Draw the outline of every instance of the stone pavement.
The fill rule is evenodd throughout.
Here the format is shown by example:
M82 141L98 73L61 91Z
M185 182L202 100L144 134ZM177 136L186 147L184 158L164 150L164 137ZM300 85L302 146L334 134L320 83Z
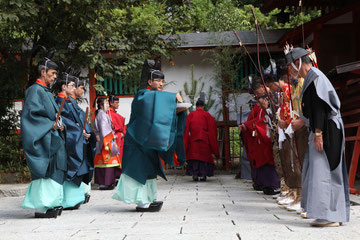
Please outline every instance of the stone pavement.
M233 175L218 175L211 178L206 182L193 182L191 178L177 175L168 176L169 182L158 179L158 200L164 200L164 205L161 212L155 213L135 213L135 206L122 203L111 199L112 191L105 191L93 190L90 203L84 205L78 210L66 211L56 219L33 219L33 210L26 210L19 207L24 197L0 197L0 239L114 239L125 240L142 239L146 240L159 239L171 240L176 239L186 240L191 239L251 240L266 239L286 240L295 239L355 239L360 239L360 205L351 207L351 222L337 228L317 228L309 227L310 220L301 219L297 214L289 212L279 207L272 198L252 190L251 184L243 180L235 180ZM352 195L352 200L360 203L360 197Z

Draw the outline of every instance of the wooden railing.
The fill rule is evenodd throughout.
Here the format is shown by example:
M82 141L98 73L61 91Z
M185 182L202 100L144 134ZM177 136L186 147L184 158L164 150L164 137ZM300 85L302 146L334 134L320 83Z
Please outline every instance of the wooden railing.
M360 191L354 188L358 165L360 154L360 121L358 121L358 122L346 124L344 126L345 129L357 128L356 135L354 136L347 136L345 139L346 142L354 142L354 146L350 163L349 176L349 181L350 193L357 194L355 193L360 193ZM360 109L359 109L348 112L344 113L343 112L343 116L351 116L360 113Z

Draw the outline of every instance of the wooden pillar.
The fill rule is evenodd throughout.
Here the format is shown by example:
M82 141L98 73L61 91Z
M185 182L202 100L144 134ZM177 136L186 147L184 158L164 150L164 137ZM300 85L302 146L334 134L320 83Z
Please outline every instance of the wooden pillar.
M313 31L314 37L313 42L314 46L313 47L317 57L317 63L320 69L320 64L319 64L321 56L320 57L319 50L319 31L320 31L322 26L319 23L316 27L314 33Z
M228 98L228 92L225 90L223 90L222 93L223 94L222 101L223 113L224 131L224 148L225 162L225 166L226 170L229 170L230 168L230 157L231 159L230 152L230 144L229 117L229 110L227 106L226 107L226 102Z
M357 134L354 138L353 136L354 142L354 146L349 173L349 181L350 193L355 194L359 194L360 192L360 191L354 188L356 176L358 165L359 160L360 156L360 125L358 125ZM351 138L350 136L348 139Z
M356 60L360 60L360 29L359 31L360 23L360 15L359 17L360 12L359 8L353 10L353 31L355 31L355 39L356 45L355 43L356 56Z

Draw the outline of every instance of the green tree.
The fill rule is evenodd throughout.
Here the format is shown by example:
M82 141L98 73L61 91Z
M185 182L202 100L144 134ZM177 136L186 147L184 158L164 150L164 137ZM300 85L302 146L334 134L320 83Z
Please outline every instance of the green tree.
M144 58L151 57L169 56L168 51L172 46L172 41L166 41L160 37L161 34L172 33L166 4L159 1L135 1L127 0L121 1L103 0L0 0L0 84L2 88L0 95L0 120L9 115L11 107L10 99L24 97L24 89L36 80L36 66L38 61L45 53L36 51L38 44L48 49L56 49L54 59L64 61L66 65L70 65L76 68L85 67L90 67L99 81L103 80L104 76L110 76L116 73L123 76L131 75L135 71L142 66ZM9 136L15 125L8 119L7 123L1 133L4 137ZM102 86L98 83L95 88L102 91Z
M160 38L160 34L171 33L165 4L154 1L72 0L52 0L36 1L14 0L12 1L0 1L0 24L0 53L8 58L3 58L5 65L9 66L20 65L9 58L15 53L21 56L23 64L21 73L30 72L29 79L25 79L31 84L36 76L36 69L32 67L36 64L38 59L33 48L40 44L48 49L56 49L55 58L75 67L89 67L97 73L98 80L102 80L104 75L110 75L116 73L123 75L129 74L143 63L143 58L150 57L168 56L167 50L170 42ZM105 50L110 50L109 54L103 54ZM17 77L18 80L24 77Z
M91 71L100 83L106 77L112 77L115 73L129 79L129 84L133 81L138 81L138 78L131 78L142 66L143 61L146 57L157 58L161 56L171 58L170 52L176 47L177 38L165 38L161 35L200 31L204 32L209 31L254 30L254 20L250 8L254 7L261 29L268 29L287 28L299 25L320 15L319 11L306 12L298 17L296 8L286 8L284 12L291 15L288 23L279 23L276 16L281 12L277 9L265 14L260 11L262 1L256 0L237 1L233 0L124 0L120 1L106 0L0 0L0 84L2 88L0 95L0 119L8 115L11 108L10 98L24 98L24 89L36 80L36 66L38 61L45 53L36 51L36 46L41 45L47 48L56 50L54 59L64 61L66 65L70 65L76 68L91 67ZM10 126L0 134L9 135L15 125L9 121L2 126ZM93 85L99 91L103 90L101 83Z
M189 98L190 102L194 107L196 103L196 98L199 97L201 92L204 92L205 83L201 77L197 79L195 79L194 74L194 66L193 64L190 66L191 70L191 78L190 83L186 82L184 84L184 94ZM213 86L210 86L207 91L206 93L205 91L208 100L205 104L204 109L205 111L209 111L214 105L215 101L212 97L215 91L214 90ZM180 95L184 95L182 91L180 91ZM189 111L191 112L193 108L190 108Z
M196 96L197 98L203 90L205 85L205 82L202 81L202 77L198 78L200 79L195 79L194 74L194 66L193 64L189 67L191 67L191 77L190 84L187 82L184 83L184 92L189 99L191 104L192 104L194 107L196 102L195 100ZM181 94L182 94L181 90L180 93ZM190 111L191 113L191 110Z
M176 5L172 7L172 11L176 25L174 27L177 32L213 32L239 30L255 30L254 19L251 8L253 8L257 17L260 27L264 29L270 29L289 28L298 26L316 17L320 16L320 11L310 10L302 13L298 19L297 8L286 8L282 11L291 16L287 23L279 23L276 16L282 12L280 9L275 9L267 13L260 12L262 1L256 0L239 1L231 0L219 0L215 1L209 0L193 0L191 1L183 1L183 5Z

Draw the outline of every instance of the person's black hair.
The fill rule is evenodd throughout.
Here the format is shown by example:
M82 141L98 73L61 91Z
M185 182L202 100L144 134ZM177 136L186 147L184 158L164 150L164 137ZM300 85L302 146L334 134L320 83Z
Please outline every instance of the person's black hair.
M153 81L155 79L164 79L165 77L163 73L161 71L157 70L154 70L150 72L149 75L149 79L147 79ZM147 85L149 85L149 83L147 80Z
M119 98L113 95L110 95L109 97L109 101L110 103L114 103L115 101L119 101Z
M98 113L102 106L104 109L105 98L98 98L97 101L97 110L95 111L95 115L96 117Z
M59 68L57 64L53 61L47 58L44 58L38 65L38 70L37 68L39 78L41 75L41 71L44 70L47 74L48 70L56 70L56 72Z
M56 80L53 87L53 91L57 92L61 92L62 91L62 87L64 84L67 85L71 82L74 82L76 85L76 77L68 74L69 73L61 73L61 74Z
M148 86L148 80L152 80L156 78L164 79L164 75L160 70L160 62L156 60L150 59L146 59L143 65L141 76L141 87L145 87Z
M258 89L263 86L262 79L261 81L260 77L257 77L257 76L253 78L251 83L251 87L252 91L256 91Z
M163 73L161 71L157 70L154 70L150 72L150 78L149 78L150 80L157 79L164 79L165 77Z
M279 80L280 78L288 73L287 69L286 60L285 58L281 58L276 60L277 72L277 76Z
M266 73L264 76L264 82L267 83L271 83L276 82L279 80L271 73Z
M202 99L198 99L196 103L196 107L204 107L205 105L204 101Z
M75 83L76 88L80 87L81 86L85 86L85 81L83 80L78 79L80 78L76 78Z

